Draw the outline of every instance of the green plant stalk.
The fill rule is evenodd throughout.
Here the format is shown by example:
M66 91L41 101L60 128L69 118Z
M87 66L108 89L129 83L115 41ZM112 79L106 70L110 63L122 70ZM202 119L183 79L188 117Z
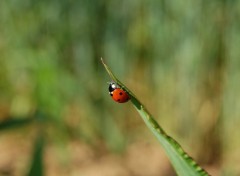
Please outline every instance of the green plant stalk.
M116 82L120 87L128 93L131 99L131 101L138 112L147 126L151 131L157 138L163 147L169 158L176 172L179 176L209 176L209 174L196 163L182 148L179 143L169 136L166 133L144 106L128 88L120 81L115 76L110 69L104 62L102 58L101 59L102 63L110 77L111 77L112 81Z

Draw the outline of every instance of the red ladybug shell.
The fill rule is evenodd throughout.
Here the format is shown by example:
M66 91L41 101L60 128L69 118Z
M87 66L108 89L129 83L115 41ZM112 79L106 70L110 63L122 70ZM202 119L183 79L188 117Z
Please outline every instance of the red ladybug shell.
M119 88L116 88L112 93L112 99L115 101L119 103L124 103L128 101L129 99L129 95L123 90Z
M120 88L120 86L114 82L111 82L109 86L109 93L112 97L113 100L119 103L123 103L127 102L130 98L128 94L124 90Z

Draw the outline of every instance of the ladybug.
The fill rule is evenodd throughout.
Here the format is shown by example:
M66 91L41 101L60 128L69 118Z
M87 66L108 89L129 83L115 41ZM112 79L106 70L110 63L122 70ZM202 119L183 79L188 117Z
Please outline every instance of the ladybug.
M119 103L123 103L127 102L130 98L127 92L120 88L120 87L117 83L113 82L110 82L109 85L109 93L113 100Z

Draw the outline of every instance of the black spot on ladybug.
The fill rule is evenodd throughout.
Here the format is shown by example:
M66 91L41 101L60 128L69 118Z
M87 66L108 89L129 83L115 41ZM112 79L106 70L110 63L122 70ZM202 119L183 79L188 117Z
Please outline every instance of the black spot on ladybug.
M119 101L120 101L120 99L116 100Z
M121 93L120 91L119 95L123 95L122 91Z

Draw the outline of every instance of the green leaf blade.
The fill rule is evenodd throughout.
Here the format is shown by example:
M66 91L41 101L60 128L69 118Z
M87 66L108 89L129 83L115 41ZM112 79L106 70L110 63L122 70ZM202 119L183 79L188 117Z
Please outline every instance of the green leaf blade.
M39 135L36 141L34 150L33 157L29 173L28 172L28 176L42 176L44 175L44 171L43 156L44 150L43 152L44 148L44 138L41 133L40 135L39 133Z
M144 106L128 88L120 81L117 78L112 72L108 66L104 63L103 59L101 59L102 62L106 70L113 81L117 83L120 87L128 93L131 98L131 101L134 106L151 132L156 136L158 140L161 144L169 158L176 172L179 176L209 176L209 174L196 163L182 148L179 143L172 138L173 137L168 136L162 128Z

